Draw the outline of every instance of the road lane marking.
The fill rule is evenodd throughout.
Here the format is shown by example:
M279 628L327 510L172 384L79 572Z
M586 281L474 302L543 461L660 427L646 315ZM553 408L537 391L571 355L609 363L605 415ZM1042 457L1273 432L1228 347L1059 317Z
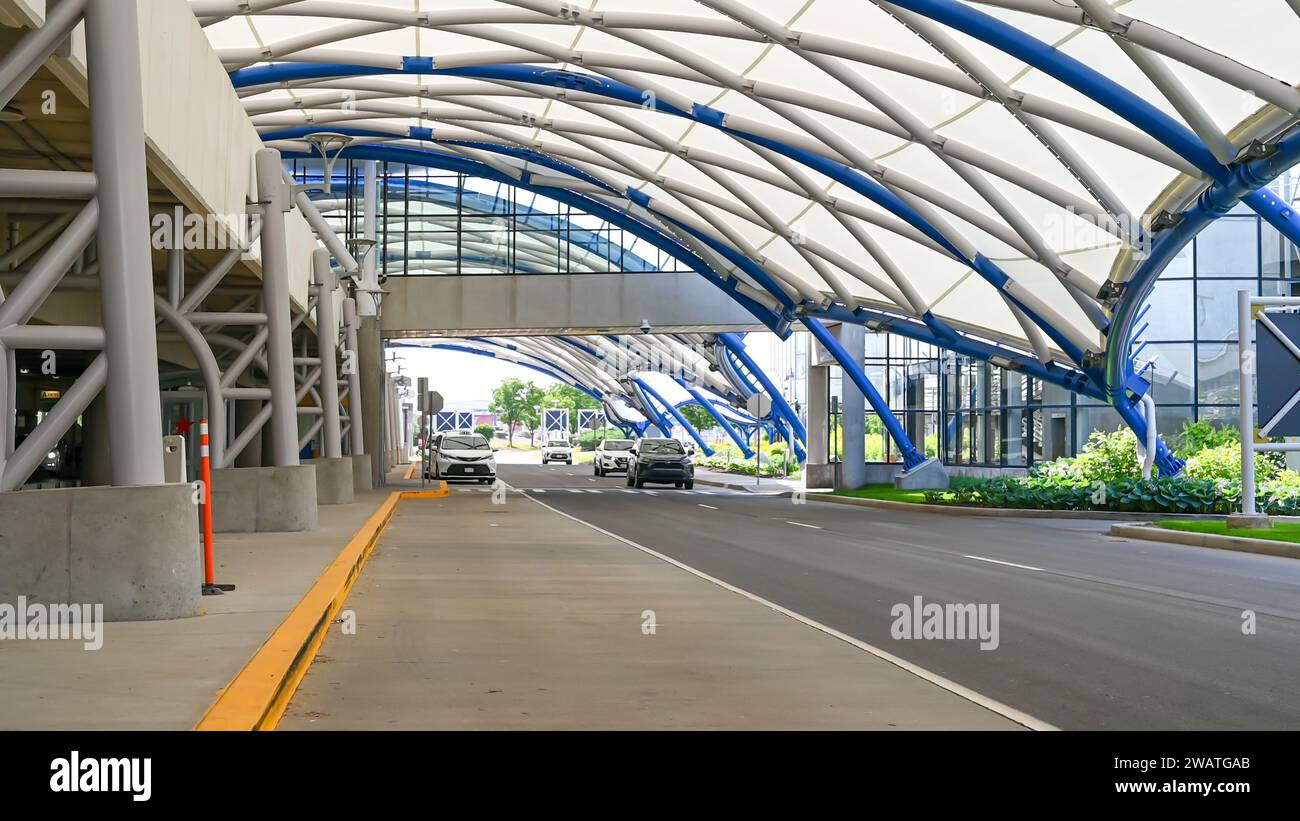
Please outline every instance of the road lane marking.
M1042 568L1020 564L993 559L979 556L962 554L964 558L1000 565L1037 572L1049 573L1052 572Z
M786 521L787 524L803 527L805 528L821 530L823 528L819 526L793 521Z
M541 507L672 565L725 589L742 596L853 646L968 701L1032 730L1052 731L1060 728L975 691L890 653L713 576L709 575L673 558L558 509L531 496L523 495Z
M718 510L719 508L714 506L700 503L697 503L697 506L703 508L713 510Z

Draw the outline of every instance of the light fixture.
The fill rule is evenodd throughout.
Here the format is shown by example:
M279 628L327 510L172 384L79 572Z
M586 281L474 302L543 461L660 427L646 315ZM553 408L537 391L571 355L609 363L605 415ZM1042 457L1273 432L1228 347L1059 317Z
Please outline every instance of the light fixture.
M377 245L375 240L363 237L351 237L346 240L346 244L360 268L364 268L367 257L373 252Z
M306 135L305 139L319 154L323 161L322 183L319 187L327 195L332 192L332 175L334 167L343 150L352 143L354 138L349 135L336 132L321 131ZM314 189L319 186L312 184L298 185L298 190Z

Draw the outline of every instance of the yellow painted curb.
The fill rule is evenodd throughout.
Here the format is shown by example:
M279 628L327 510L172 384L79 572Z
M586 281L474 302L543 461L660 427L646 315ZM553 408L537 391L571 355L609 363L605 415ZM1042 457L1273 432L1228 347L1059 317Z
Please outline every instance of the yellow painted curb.
M447 484L443 482L438 490L418 492L393 492L359 530L247 664L218 694L214 702L195 726L194 730L271 730L276 727L360 573L402 499L444 498L450 495Z
M411 462L403 479L411 480L416 478L415 473L420 464L420 463Z

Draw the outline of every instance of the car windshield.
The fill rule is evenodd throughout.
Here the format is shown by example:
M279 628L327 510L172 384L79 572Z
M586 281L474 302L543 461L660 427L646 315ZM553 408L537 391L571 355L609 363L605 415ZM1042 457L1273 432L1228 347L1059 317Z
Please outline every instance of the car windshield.
M555 448L561 448L568 447L568 443L564 441L559 441L557 440L548 442L548 447Z
M475 435L476 436L447 436L442 439L440 447L446 450L490 450L490 445L484 437Z
M683 454L684 450L681 444L677 440L658 441L644 440L641 445L640 452L644 454Z
M632 440L608 440L604 442L603 446L605 450L614 451L626 451L631 449L633 445Z

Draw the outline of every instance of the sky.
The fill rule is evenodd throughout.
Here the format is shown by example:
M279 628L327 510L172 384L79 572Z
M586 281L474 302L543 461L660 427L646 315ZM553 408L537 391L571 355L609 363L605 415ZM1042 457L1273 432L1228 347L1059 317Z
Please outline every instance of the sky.
M544 389L557 382L553 379L515 364L481 356L453 351L406 348L396 348L391 351L404 366L403 373L411 377L413 382L422 376L428 378L430 389L442 393L446 410L482 410L486 408L494 388L507 378L519 378L532 381Z

